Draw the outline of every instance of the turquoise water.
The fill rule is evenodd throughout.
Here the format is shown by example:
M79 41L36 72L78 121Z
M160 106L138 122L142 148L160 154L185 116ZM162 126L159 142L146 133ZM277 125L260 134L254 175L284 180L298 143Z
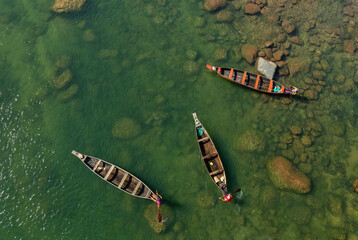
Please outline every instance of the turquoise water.
M352 181L357 177L357 98L355 74L357 70L357 51L353 54L344 53L342 41L358 36L355 27L358 18L343 16L342 9L347 2L330 1L331 9L318 2L313 5L319 9L313 16L309 1L302 1L282 14L283 19L296 19L297 35L306 43L302 46L292 46L287 59L296 57L309 60L309 66L297 75L279 78L280 82L302 88L320 88L308 81L317 71L324 75L322 79L325 83L316 101L303 98L270 97L232 84L205 69L206 63L254 71L254 66L247 63L237 49L248 43L261 47L266 41L273 40L280 30L277 25L261 15L257 19L243 14L243 9L235 10L231 1L227 8L232 12L233 22L217 22L216 15L204 10L201 1L88 1L81 13L56 15L50 11L51 0L13 1L3 0L0 4L0 120L1 124L0 213L0 239L162 239L331 239L357 239L356 226L358 222L358 195L351 190ZM85 168L78 159L70 154L72 149L106 160L131 172L164 197L166 230L159 235L153 231L143 213L153 202L131 197L105 183ZM240 187L243 191L241 199L231 204L225 204L218 200L220 193L207 175L197 149L192 112L196 112L213 139L225 166L230 192ZM282 154L307 174L312 182L312 192L303 195L281 190L274 186L268 176L266 162ZM290 134L289 126L298 126L308 133L312 122L322 127L309 148L296 144L283 144L281 139ZM260 152L248 152L237 149L237 140L248 130L256 130L265 148ZM112 133L115 123L122 118L131 118L141 129L137 134L125 128L133 136L125 139L114 137ZM338 27L342 33L336 40L317 46L310 44L312 35L328 34ZM72 78L63 89L56 89L53 80L66 69L70 70ZM226 50L228 56L222 60L215 60L215 52L218 48ZM316 28L306 32L302 28L307 20L316 22ZM75 94L65 99L71 89L79 88Z

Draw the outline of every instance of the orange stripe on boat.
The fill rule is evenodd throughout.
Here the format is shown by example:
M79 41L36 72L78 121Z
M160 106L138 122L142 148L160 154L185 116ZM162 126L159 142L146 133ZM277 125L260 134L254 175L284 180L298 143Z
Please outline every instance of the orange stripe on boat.
M247 73L245 70L241 84L244 84L245 82L246 77Z
M212 65L211 67L208 63L206 66L209 70L212 70Z
M217 71L220 75L221 73L221 67L219 67Z
M255 89L257 89L260 77L260 75L257 75L257 77L255 85Z
M285 87L283 85L282 88L280 92L280 93L284 93L285 89Z
M230 72L229 78L231 81L233 73L234 69L232 68Z
M270 80L270 83L268 91L269 92L273 91L272 90L273 84L273 80Z

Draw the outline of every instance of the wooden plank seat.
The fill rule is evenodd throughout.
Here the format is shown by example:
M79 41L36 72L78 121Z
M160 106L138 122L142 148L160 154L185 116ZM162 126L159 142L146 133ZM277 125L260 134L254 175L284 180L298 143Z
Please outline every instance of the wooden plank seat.
M198 140L198 142L202 142L210 139L210 137L205 137L203 138Z
M103 161L99 160L98 161L92 170L94 172L100 164L100 163Z
M219 170L217 170L209 173L211 176L219 174L223 172L223 170L221 169Z
M217 156L219 154L217 153L214 153L206 155L202 158L205 159L209 159Z
M139 181L138 182L135 188L132 193L132 195L135 195L142 183Z
M111 173L115 167L116 166L112 165L104 178L106 180L107 180Z
M130 173L126 172L118 186L118 188L121 188L124 183L126 179L129 174Z

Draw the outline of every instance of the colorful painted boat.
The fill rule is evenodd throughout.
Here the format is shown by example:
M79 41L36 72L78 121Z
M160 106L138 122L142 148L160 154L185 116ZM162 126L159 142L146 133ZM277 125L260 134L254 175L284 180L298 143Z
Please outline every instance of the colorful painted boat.
M226 177L224 168L222 162L215 146L212 140L207 132L197 117L196 113L192 113L195 123L195 128L197 139L198 144L202 159L211 179L220 190L225 197L228 193L227 190Z
M291 89L285 87L276 81L266 78L266 77L231 68L214 67L208 64L205 66L210 70L217 72L221 76L230 81L243 86L259 91L266 93L275 94L281 94L296 95L299 89L295 87Z
M126 193L139 198L149 199L155 202L158 197L151 189L140 180L132 174L125 170L119 167L100 159L90 156L79 153L74 150L73 149L72 154L79 158L89 169L99 177L112 185L118 189L122 190Z

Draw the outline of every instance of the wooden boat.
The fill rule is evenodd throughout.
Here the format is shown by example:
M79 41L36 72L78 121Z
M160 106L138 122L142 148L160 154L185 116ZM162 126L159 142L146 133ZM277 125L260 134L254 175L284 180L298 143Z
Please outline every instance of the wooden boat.
M226 177L224 168L219 155L216 149L214 144L209 135L197 117L196 113L192 113L195 122L195 126L196 134L200 152L205 166L212 180L221 191L224 196L228 194L227 191Z
M73 149L72 154L79 158L89 169L102 179L109 183L115 187L133 196L141 198L149 199L153 201L157 198L157 195L147 186L140 180L132 174L125 170L119 167L100 159L90 156L79 153L74 150Z
M270 79L265 77L244 71L237 70L232 68L223 68L219 67L219 68L212 66L208 64L205 66L210 70L217 72L221 76L230 81L243 86L259 91L266 93L275 94L281 94L296 95L299 89L295 87L291 89L285 87L276 81Z

